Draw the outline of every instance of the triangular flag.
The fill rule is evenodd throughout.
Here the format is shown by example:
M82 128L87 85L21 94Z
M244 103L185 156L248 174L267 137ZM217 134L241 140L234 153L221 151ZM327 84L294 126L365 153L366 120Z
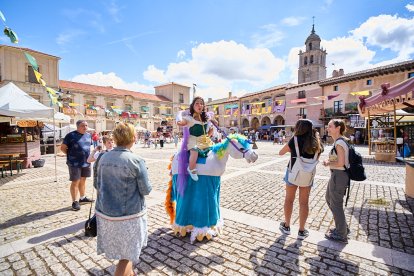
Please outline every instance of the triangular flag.
M42 78L42 74L38 72L38 71L33 68L33 70L35 74L35 76L39 84L43 85L41 86L46 86L46 84L44 80Z
M4 32L5 35L9 37L12 43L18 43L18 37L16 33L11 29L9 27L5 27Z
M51 88L46 86L46 90L51 94L54 96L57 96L55 95L59 93L55 90Z
M34 69L38 71L39 70L38 65L35 58L28 53L24 52L25 55L27 59Z
M42 76L42 74L33 68L34 73L36 78L39 83L40 83L40 80Z
M2 12L0 10L0 17L4 23L5 21L6 23L6 20Z

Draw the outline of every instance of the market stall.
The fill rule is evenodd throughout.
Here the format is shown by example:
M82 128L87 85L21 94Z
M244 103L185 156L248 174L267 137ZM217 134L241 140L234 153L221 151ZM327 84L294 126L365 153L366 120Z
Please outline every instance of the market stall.
M11 82L0 88L0 115L1 119L0 128L0 151L4 154L12 154L23 160L23 166L27 168L31 165L31 160L36 160L40 158L40 129L42 126L38 119L43 118L54 118L54 109L45 106L31 97L26 93Z
M360 114L367 118L369 153L375 150L375 159L383 161L395 161L396 159L406 163L406 194L411 197L414 197L414 183L413 179L414 173L414 158L410 152L412 153L414 148L414 125L413 120L414 114L398 111L404 109L414 110L414 78L410 78L392 87L388 83L381 85L381 92L368 98L360 97L360 103L358 107ZM399 139L404 146L400 152L397 143ZM401 133L401 137L397 137Z

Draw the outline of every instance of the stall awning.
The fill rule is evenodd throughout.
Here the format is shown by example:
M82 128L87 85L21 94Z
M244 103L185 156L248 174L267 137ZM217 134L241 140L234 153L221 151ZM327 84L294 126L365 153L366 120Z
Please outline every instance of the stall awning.
M15 84L11 82L0 88L0 115L13 117L26 118L49 118L53 117L54 109L46 106L42 104L38 101L30 96L25 92L15 85Z
M364 98L360 99L360 103L358 107L360 114L364 117L368 115L368 111L372 115L373 115L391 112L395 109L401 109L414 106L414 78L410 78L392 87L389 87L389 84L385 84L381 85L381 92L368 98Z

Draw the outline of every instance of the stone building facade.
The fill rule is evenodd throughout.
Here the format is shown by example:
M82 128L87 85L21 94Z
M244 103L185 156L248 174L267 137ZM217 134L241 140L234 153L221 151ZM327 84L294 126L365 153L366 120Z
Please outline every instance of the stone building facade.
M25 57L24 52L30 53L36 60L42 77L48 87L61 92L59 100L63 103L63 107L54 106L55 110L70 116L72 125L81 118L87 120L90 127L98 131L109 130L113 129L117 121L127 121L152 131L163 125L169 125L175 129L174 119L177 111L188 107L190 99L190 87L172 82L154 87L156 94L143 93L110 87L100 86L61 80L59 80L59 57L29 49L10 46L0 45L0 86L13 82L32 97L47 106L52 104L44 86L38 83L30 64Z
M187 107L189 102L189 91L190 87L174 83L169 83L155 88L155 94L143 93L115 88L92 85L60 80L60 89L62 93L62 101L64 102L63 113L71 116L73 122L80 119L84 119L88 121L89 127L96 129L98 131L110 130L114 128L116 122L121 121L126 121L144 128L153 131L160 127L169 125L174 128L173 120L178 109ZM174 102L175 99L183 99L183 102ZM182 94L182 97L174 95L178 95Z

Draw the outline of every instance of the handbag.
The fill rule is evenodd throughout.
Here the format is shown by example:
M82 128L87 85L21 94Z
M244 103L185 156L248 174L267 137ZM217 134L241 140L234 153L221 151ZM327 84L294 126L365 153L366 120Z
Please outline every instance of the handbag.
M288 182L292 184L296 185L300 187L307 187L312 185L313 181L316 171L316 166L318 163L318 153L316 153L312 159L308 158L301 157L296 136L293 136L294 140L296 155L296 160L293 166L290 164L288 168Z
M92 219L89 214L89 219L86 221L85 226L85 236L88 237L96 237L97 235L97 226L96 215L93 215Z
M91 218L93 202L91 204L89 213L89 217L88 219L85 223L85 236L90 237L96 237L97 235L97 222L96 215L93 215ZM94 187L96 184L96 179L97 169L101 156L102 158L103 153L101 153L98 157L94 165L94 177L93 182L94 180ZM94 195L95 189L92 195L92 201Z

